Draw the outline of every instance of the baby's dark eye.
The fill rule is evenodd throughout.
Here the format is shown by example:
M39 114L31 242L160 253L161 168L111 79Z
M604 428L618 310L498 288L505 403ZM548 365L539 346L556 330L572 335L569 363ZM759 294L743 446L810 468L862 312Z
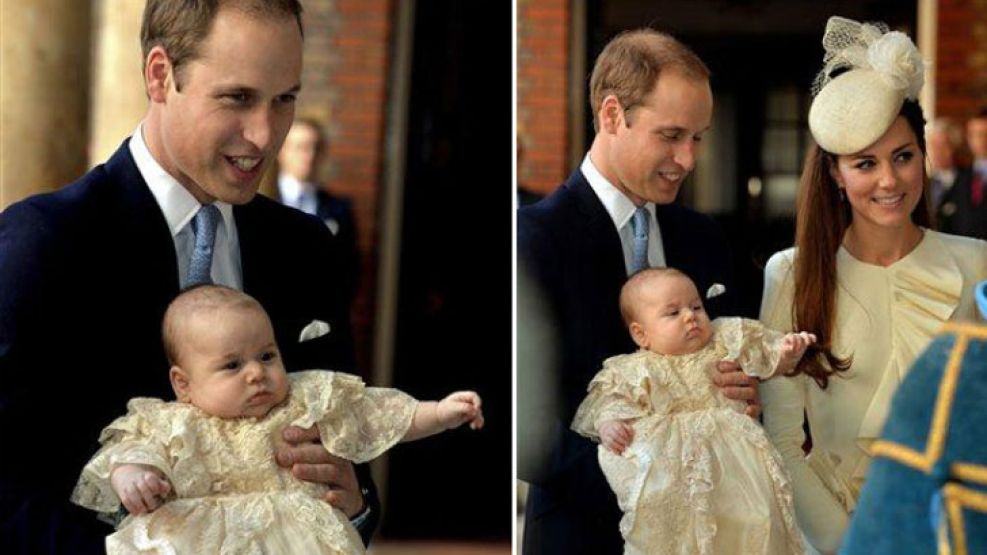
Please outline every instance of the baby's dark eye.
M278 355L275 351L268 351L261 354L260 360L263 362L270 362L276 359Z
M237 360L234 360L227 362L223 367L224 370L238 370L240 366L240 362Z

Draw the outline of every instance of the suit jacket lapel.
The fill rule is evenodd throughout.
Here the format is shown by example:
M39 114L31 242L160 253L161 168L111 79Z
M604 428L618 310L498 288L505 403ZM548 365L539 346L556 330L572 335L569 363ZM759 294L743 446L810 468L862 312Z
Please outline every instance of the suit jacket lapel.
M118 249L127 256L126 265L134 270L134 275L153 291L171 297L175 296L179 290L178 269L174 241L161 209L136 165L128 147L129 137L107 162L104 167L115 188L115 200L119 203L112 209L117 213L111 217L119 219L121 232L117 238L120 244Z
M673 216L673 212L677 207L673 205L656 205L655 216L658 224L662 239L662 244L667 267L676 268L680 268L682 261L680 250L678 247L684 242L684 238L678 236L680 235L676 220Z
M593 266L585 269L593 273L599 273L608 279L622 283L626 278L626 267L623 255L623 250L618 233L612 219L580 170L576 170L565 185L572 193L581 215L584 219L586 250L591 256L584 259Z
M234 220L237 230L240 252L241 268L244 291L256 297L255 286L264 283L264 278L256 279L256 273L265 266L256 264L258 249L258 243L261 239L256 232L257 226L254 221L254 212L251 207L255 201L253 200L245 205L233 205Z

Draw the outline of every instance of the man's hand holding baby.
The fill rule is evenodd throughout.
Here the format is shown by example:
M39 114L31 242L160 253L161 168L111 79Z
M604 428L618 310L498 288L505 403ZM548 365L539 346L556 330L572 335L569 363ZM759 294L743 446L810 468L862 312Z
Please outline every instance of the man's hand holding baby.
M749 417L756 418L761 414L761 406L757 384L758 379L744 373L742 368L734 361L720 361L717 365L718 372L713 376L713 382L723 393L727 398L745 402L747 406L745 412Z
M340 510L350 519L359 514L367 507L352 463L329 453L323 445L318 427L303 428L291 426L284 430L283 437L287 444L276 451L276 460L280 466L290 469L293 476L304 481L327 485L329 489L323 499Z
M153 511L161 505L164 499L171 491L171 485L157 470L149 466L134 464L123 464L115 467L111 472L110 482L120 501L130 514L137 515Z

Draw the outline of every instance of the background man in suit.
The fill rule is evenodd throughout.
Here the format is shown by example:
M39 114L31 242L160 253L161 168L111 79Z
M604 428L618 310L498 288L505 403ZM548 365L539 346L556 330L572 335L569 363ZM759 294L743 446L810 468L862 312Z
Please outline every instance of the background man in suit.
M955 182L960 164L961 151L964 143L962 128L951 118L940 117L935 120L929 128L927 136L927 143L931 168L930 181L930 190L932 203L940 220L944 217L948 217L955 210L955 206L945 209L950 214L944 214L943 207L944 195L951 189Z
M984 105L966 124L966 139L972 158L972 181L975 190L979 190L982 199L984 190L987 186L987 105Z
M529 273L545 300L552 328L558 336L554 381L559 409L552 417L519 405L518 422L549 427L543 434L528 433L530 437L550 438L543 446L519 445L519 456L540 464L519 464L519 477L532 484L526 510L523 551L530 554L605 554L622 552L617 501L598 466L595 444L569 430L571 419L588 383L607 357L636 350L622 323L618 303L620 287L635 269L634 234L641 224L647 237L647 265L676 267L692 277L703 292L716 283L726 286L726 293L707 302L711 317L731 312L734 294L727 245L717 226L710 218L673 203L684 179L694 167L699 141L712 122L712 102L708 69L692 51L668 35L650 30L624 32L611 41L597 58L589 86L596 136L579 169L552 196L518 211L519 270ZM716 381L728 396L750 402L749 413L756 415L759 411L755 384L734 365L724 364ZM519 372L526 371L525 361L518 360Z
M932 169L930 178L932 199L936 212L938 230L951 233L987 239L987 204L984 200L982 181L977 181L975 169L971 164L964 143L964 137L970 137L969 129L965 136L962 127L947 119L941 118L935 121L929 130L927 141Z
M277 153L293 119L302 66L301 6L297 0L245 0L207 1L148 0L142 27L145 87L150 103L144 122L108 161L59 191L26 199L0 214L0 435L8 447L0 461L0 553L100 553L110 528L67 500L84 462L95 451L98 432L135 396L169 397L166 362L160 340L160 322L167 303L193 279L192 249L202 244L196 233L215 225L215 241L206 270L209 280L249 292L269 310L286 368L323 367L353 371L345 274L338 244L321 221L256 195L260 178ZM367 540L377 520L376 497L367 473L329 455L318 442L318 430L288 429L276 459L301 479L331 484L327 500L353 518ZM330 323L331 334L298 345L298 332L314 318ZM58 425L41 427L54 416Z
M278 199L284 204L320 218L337 239L343 254L344 267L352 271L348 278L351 285L348 289L352 296L358 284L359 262L356 239L356 231L350 201L333 195L320 183L321 169L329 155L329 142L323 128L318 121L308 118L298 118L293 122L278 156L279 173L278 180Z

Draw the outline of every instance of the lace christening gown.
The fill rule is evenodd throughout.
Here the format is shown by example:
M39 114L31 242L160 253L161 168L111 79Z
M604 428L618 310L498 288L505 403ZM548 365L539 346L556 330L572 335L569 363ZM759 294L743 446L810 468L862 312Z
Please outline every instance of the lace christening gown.
M794 515L791 487L779 456L758 424L744 413L745 403L726 399L712 381L719 360L736 360L748 374L768 378L778 366L781 334L763 327L759 322L738 318L715 319L712 340L698 352L674 356L658 355L645 350L610 358L588 386L589 394L578 409L572 426L575 431L599 442L597 423L615 419L632 419L634 441L620 456L601 446L597 449L600 465L624 513L620 526L627 554L768 554L787 555L804 553Z
M290 425L308 427L317 423L326 449L335 455L356 462L365 462L378 456L400 440L410 425L418 401L395 389L365 387L357 376L322 371L308 371L289 374L290 388L288 399L263 418L222 419L208 415L191 405L146 398L131 399L127 413L102 431L100 441L103 447L85 467L71 498L75 503L102 513L115 514L121 505L109 482L111 468L122 463L146 464L159 469L171 483L174 492L163 505L150 514L127 517L107 540L107 553L213 554L363 554L362 540L345 515L321 499L326 487L298 480L276 464L273 456L283 429Z

